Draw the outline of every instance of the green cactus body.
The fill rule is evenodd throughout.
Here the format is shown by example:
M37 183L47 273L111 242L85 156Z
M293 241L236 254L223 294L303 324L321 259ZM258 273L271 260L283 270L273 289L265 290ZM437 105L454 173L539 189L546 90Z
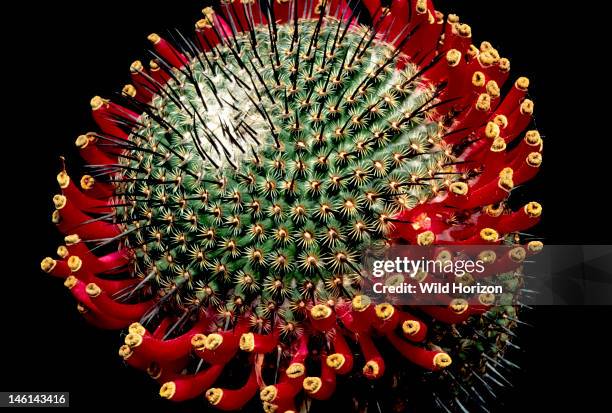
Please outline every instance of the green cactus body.
M299 35L294 37L292 25L279 25L275 51L264 26L256 29L254 42L247 33L236 36L232 49L222 46L190 62L190 77L178 72L151 104L164 118L163 125L144 115L129 140L137 147L125 161L126 171L122 176L125 200L132 205L117 209L125 223L126 243L136 251L135 272L143 277L154 272L157 288L173 292L172 300L188 298L197 302L219 304L240 312L257 304L264 315L267 302L282 305L285 298L316 300L337 296L340 288L352 295L360 282L360 252L370 244L384 242L396 214L430 198L432 179L423 186L420 179L435 177L433 184L444 189L446 177L435 176L452 157L439 138L439 126L421 111L434 92L413 78L417 69L411 65L399 72L389 65L395 48L375 40L370 47L361 49L370 33L360 25L347 30L337 21L326 17L324 26L313 20L301 21ZM299 321L301 317L289 308L282 308L283 319ZM265 66L255 73L250 63L261 59ZM270 137L267 121L275 127Z

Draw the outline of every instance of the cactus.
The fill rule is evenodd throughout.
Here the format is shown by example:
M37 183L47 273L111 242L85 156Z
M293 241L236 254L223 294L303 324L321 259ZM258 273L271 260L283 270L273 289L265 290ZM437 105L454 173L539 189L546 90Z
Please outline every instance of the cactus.
M173 43L156 34L149 35L155 58L147 69L139 60L130 65L131 81L114 102L95 96L91 101L92 114L100 130L79 136L76 143L90 171L75 184L64 167L57 177L62 193L54 196L53 222L66 237L55 258L46 257L40 265L45 272L63 278L85 319L103 329L129 329L119 353L128 365L148 372L161 385L160 396L177 402L202 396L220 410L236 410L258 397L265 412L296 412L305 399L326 400L340 387L391 379L402 395L397 408L424 384L424 394L441 409L459 410L486 405L494 387L506 381L503 371L516 366L504 356L518 322L518 304L511 296L508 302L454 300L447 306L402 307L386 303L374 305L363 292L360 255L367 246L397 244L515 244L518 261L542 248L540 242L525 240L520 233L538 222L542 206L533 201L513 213L506 204L513 187L532 179L541 164L542 139L537 131L523 132L531 122L533 102L526 97L529 80L520 77L503 97L500 90L509 76L509 63L486 41L478 48L472 45L471 29L454 15L444 16L428 1L398 0L383 8L377 0L365 0L361 9L374 23L364 26L345 0L312 1L224 1L216 10L206 7L192 38L173 32Z

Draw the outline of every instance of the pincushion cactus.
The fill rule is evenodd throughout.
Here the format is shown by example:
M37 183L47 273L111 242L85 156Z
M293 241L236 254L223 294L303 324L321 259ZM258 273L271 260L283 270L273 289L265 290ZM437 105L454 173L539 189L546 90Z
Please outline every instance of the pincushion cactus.
M509 77L509 64L490 43L473 46L470 27L453 15L445 17L428 1L395 0L387 7L374 0L364 0L361 11L375 23L363 26L350 5L341 0L311 2L223 1L217 10L205 8L192 37L172 32L173 42L151 33L153 59L148 69L138 60L130 66L131 81L114 102L95 96L90 107L100 130L79 136L76 143L91 172L75 183L64 168L57 177L62 193L54 196L53 222L66 237L55 258L44 258L41 269L64 280L84 317L99 328L129 329L118 354L131 366L147 372L160 383L160 395L175 402L203 396L219 410L236 410L258 396L265 411L296 412L304 399L329 400L344 375L350 380L377 380L384 376L410 380L395 360L401 358L416 366L411 379L427 382L430 397L442 410L484 406L493 387L506 380L500 371L515 365L503 356L518 321L516 301L504 305L482 298L474 302L455 300L447 306L399 306L388 303L374 304L363 290L360 254L371 245L410 244L422 245L523 243L520 233L538 222L542 207L534 201L513 213L505 202L514 187L533 178L541 163L542 139L536 130L524 132L531 122L533 102L526 98L529 81L521 76L503 97L500 90ZM518 248L518 259L542 247L537 241ZM234 380L231 389L215 385L228 374Z

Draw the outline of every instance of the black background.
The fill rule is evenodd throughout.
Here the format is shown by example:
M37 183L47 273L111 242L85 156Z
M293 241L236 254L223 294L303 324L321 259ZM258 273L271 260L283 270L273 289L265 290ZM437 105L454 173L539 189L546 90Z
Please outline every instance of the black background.
M193 405L172 406L156 398L158 386L143 374L123 366L116 352L122 341L117 332L102 332L89 327L82 321L62 283L41 273L38 265L43 256L53 254L61 239L50 222L52 194L57 192L55 176L60 169L59 155L67 155L73 177L79 176L73 143L77 135L95 128L89 116L89 99L96 94L108 96L129 81L129 64L138 57L146 61L147 33L178 27L190 31L204 3L171 1L159 3L143 0L106 0L102 2L22 2L2 13L3 33L0 43L4 74L0 84L4 104L0 155L4 172L2 190L2 270L0 277L1 322L0 391L70 391L72 406L84 411L90 408L159 408L192 409ZM513 76L526 75L533 81L530 92L536 103L536 123L546 140L544 170L524 196L543 202L545 218L536 231L550 244L612 244L606 198L610 194L609 149L605 101L600 103L607 77L602 49L608 39L592 7L561 6L547 7L548 2L496 0L435 1L439 10L457 13L472 26L476 41L489 40L511 61ZM574 406L584 411L609 410L599 403L609 361L610 307L540 307L525 316L535 327L522 330L520 345L528 351L519 356L523 370L499 411L567 410Z

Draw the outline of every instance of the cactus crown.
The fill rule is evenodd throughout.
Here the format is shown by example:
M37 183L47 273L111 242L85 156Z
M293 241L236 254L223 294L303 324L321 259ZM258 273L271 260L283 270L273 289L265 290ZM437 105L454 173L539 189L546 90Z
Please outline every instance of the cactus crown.
M62 193L54 196L52 221L66 237L55 258L42 259L41 270L63 279L82 316L100 328L129 329L119 353L128 365L144 370L161 383L160 396L177 401L204 396L216 409L238 410L254 397L261 384L270 384L259 394L265 411L294 412L304 408L305 398L328 400L335 392L336 376L349 375L352 399L357 405L373 395L374 386L365 383L376 380L387 401L398 411L406 399L430 401L445 411L465 411L475 405L484 411L495 386L508 382L504 374L517 366L506 358L519 321L522 262L543 247L539 240L518 246L529 237L524 231L537 224L543 208L535 201L513 211L508 201L513 188L533 179L542 161L542 139L535 129L517 140L532 121L533 103L527 96L529 81L520 77L502 97L501 88L508 78L509 64L489 42L473 46L470 27L451 14L447 19L428 1L381 3L375 0L363 0L362 13L354 16L351 5L339 0L317 2L244 0L239 2L222 1L218 12L205 8L192 40L173 32L171 42L156 34L149 35L154 59L146 70L139 60L130 65L131 84L122 88L121 104L98 97L91 99L92 115L102 132L79 136L76 143L92 174L81 177L80 190L64 168L57 177ZM501 297L450 297L446 306L373 303L363 287L359 254L369 246L383 246L388 243L473 245L484 244L488 270L481 277L505 284ZM498 255L487 246L506 243L509 249ZM416 282L429 276L447 281L446 275L421 272ZM374 21L367 27L356 22L366 14ZM411 363L395 365L398 353ZM441 252L449 261L455 257L450 250ZM222 388L229 378L234 388ZM477 281L474 273L463 281Z

